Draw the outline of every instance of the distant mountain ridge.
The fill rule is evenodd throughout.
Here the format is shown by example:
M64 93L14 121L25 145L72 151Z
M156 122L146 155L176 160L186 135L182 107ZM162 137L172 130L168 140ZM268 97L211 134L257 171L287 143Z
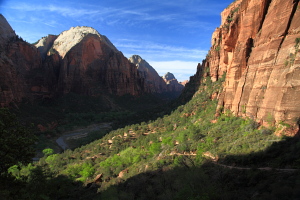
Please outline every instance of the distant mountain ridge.
M184 87L184 85L180 84L172 73L168 72L162 77L164 81L165 81L167 85L168 91L182 91Z
M0 21L0 32L2 53L0 59L1 66L0 69L1 74L0 87L0 100L1 106L7 106L13 102L20 102L24 99L33 99L52 98L58 95L62 95L72 93L94 96L106 94L110 94L120 96L127 94L135 96L139 96L144 94L168 92L166 84L153 68L142 64L132 63L111 43L107 37L90 27L73 27L57 36L52 34L42 38L33 45L21 40L14 32L4 17L1 14Z
M143 59L138 55L134 55L129 58L130 62L136 65L137 69L147 82L152 85L153 92L159 92L157 93L166 92L174 92L179 93L182 91L183 87L178 82L174 75L172 74L173 76L172 81L168 80L167 81L164 77L160 77L158 73L156 71L148 62Z

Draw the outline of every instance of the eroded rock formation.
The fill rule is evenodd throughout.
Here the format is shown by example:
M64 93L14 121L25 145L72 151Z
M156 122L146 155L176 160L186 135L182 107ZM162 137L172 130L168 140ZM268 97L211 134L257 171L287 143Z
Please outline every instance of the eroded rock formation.
M259 121L263 124L284 121L296 125L300 116L300 52L300 17L299 0L237 0L222 12L222 23L220 27L216 29L212 37L212 47L207 57L206 65L210 67L210 75L214 81L226 73L225 87L222 95L219 96L219 108L229 109L238 115L251 117Z
M175 92L182 91L184 87L183 85L179 83L173 74L169 72L167 72L163 77L163 79L167 85L167 87L168 91L173 92Z

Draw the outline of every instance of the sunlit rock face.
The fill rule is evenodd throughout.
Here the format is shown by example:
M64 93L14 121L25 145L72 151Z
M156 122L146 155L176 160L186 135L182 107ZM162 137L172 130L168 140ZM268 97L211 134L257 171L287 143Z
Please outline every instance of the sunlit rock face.
M51 71L56 71L56 72L49 82L57 81L55 88L59 94L64 94L72 92L80 94L93 95L99 95L104 93L118 95L123 95L127 94L136 95L140 95L149 92L149 88L134 66L123 56L122 52L118 51L114 45L109 41L107 37L100 34L94 29L90 27L72 27L71 29L63 32L53 40L47 38L50 42L43 42L39 41L36 47L40 49L46 49L48 50L46 59L44 63L45 68ZM52 46L46 45L48 44L52 44Z
M210 67L210 75L214 81L221 77L226 72L226 79L223 92L219 97L219 107L230 110L237 115L242 116L247 116L255 119L263 124L283 121L296 125L297 120L300 116L300 55L299 51L300 35L300 16L299 1L295 1L277 0L278 1L264 0L259 1L253 0L237 0L222 12L222 25L213 33L212 40L212 47L207 56L207 60L205 65Z

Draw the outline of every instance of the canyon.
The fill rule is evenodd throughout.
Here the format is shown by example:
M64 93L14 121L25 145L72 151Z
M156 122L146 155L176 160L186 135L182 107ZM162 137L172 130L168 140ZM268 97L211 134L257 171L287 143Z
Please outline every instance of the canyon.
M135 59L127 59L109 40L106 36L102 35L92 28L84 26L80 27L73 27L69 30L63 32L59 35L49 35L42 38L33 45L26 42L23 39L16 35L2 14L0 20L1 26L1 54L0 61L1 65L0 70L1 77L0 84L1 88L0 93L0 101L1 107L12 105L16 106L25 99L31 101L38 99L50 99L67 94L72 93L91 96L105 96L110 95L121 96L125 95L140 96L146 94L161 94L167 92L176 92L177 97L183 88L182 86L175 89L168 89L167 85L154 69L145 61L141 58L135 60L142 63L133 62Z
M300 60L299 48L300 44L300 12L298 0L289 1L283 0L236 0L221 13L221 25L214 32L212 36L212 45L204 61L198 65L196 74L192 77L184 90L195 92L202 80L209 76L213 82L225 76L223 90L214 95L218 100L218 106L216 114L229 110L236 115L251 118L263 125L285 122L296 127L299 123L300 109L299 96L300 84L299 80ZM88 27L75 27L63 32L59 36L49 35L41 39L33 46L21 40L14 32L3 16L1 14L1 37L0 100L1 106L6 106L20 102L24 99L41 98L52 98L56 96L71 93L75 93L93 96L104 94L129 95L139 96L148 93L179 92L184 88L176 79L162 77L144 60L140 56L135 55L128 59L105 37L92 28Z

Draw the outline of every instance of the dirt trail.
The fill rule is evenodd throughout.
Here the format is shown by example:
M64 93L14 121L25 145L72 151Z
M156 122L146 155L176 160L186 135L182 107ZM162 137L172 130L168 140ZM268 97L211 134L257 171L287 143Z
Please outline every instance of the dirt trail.
M248 170L255 169L265 171L270 171L272 170L286 172L294 172L300 170L298 169L285 169L275 168L267 167L255 168L243 167L239 167L228 165L221 164L216 162L212 162L213 164L224 167L224 168L235 169L244 170Z

